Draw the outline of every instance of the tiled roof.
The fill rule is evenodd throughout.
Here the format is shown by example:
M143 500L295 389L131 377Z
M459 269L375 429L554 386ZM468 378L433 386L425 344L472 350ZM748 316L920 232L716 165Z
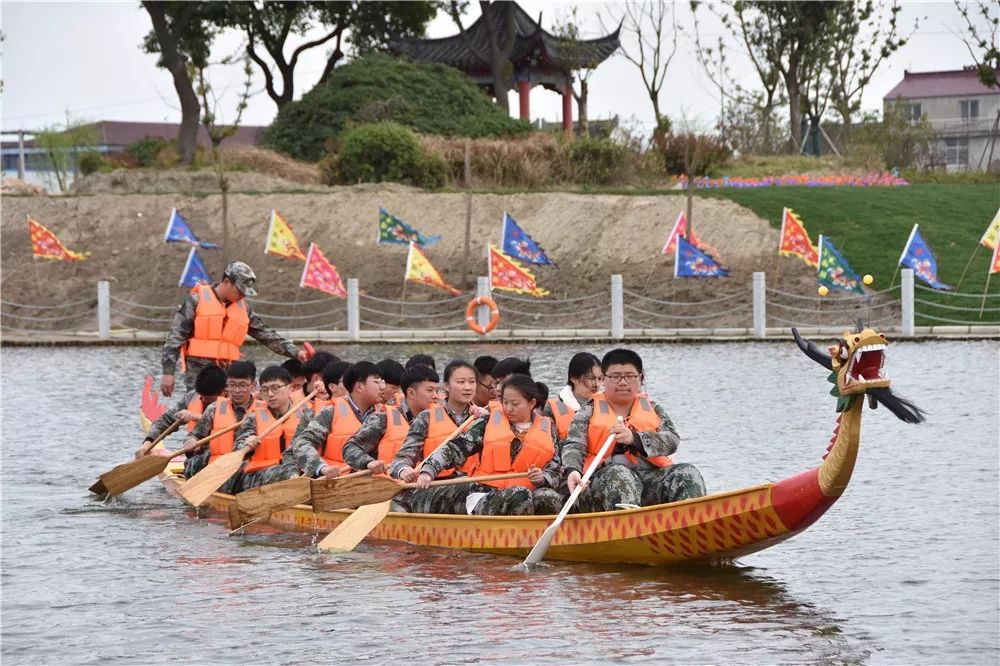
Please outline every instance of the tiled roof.
M885 101L900 98L908 99L936 97L969 96L1000 94L1000 87L989 89L979 79L976 69L959 70L932 72L904 72L904 78L884 97Z

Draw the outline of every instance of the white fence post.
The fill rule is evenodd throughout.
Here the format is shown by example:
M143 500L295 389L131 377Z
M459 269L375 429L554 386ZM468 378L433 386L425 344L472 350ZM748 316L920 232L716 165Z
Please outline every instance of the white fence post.
M612 338L620 340L624 338L624 321L623 298L623 282L622 275L618 274L611 275L611 330Z
M914 337L915 333L914 328L914 321L915 317L914 308L914 273L913 269L905 268L900 271L901 277L901 335L904 337Z
M753 334L755 337L762 338L766 336L766 276L765 272L754 272L752 277L753 299Z
M476 297L491 297L491 289L490 278L487 276L478 276L477 281ZM485 306L479 306L476 310L476 321L479 326L484 327L488 325L490 317L489 312L489 307ZM501 312L501 317L504 315Z
M359 286L358 279L354 278L347 279L347 327L349 339L356 340L360 339L359 295Z
M111 335L110 320L110 286L108 281L99 281L97 284L97 296L98 300L97 319L98 334L100 339L110 339Z

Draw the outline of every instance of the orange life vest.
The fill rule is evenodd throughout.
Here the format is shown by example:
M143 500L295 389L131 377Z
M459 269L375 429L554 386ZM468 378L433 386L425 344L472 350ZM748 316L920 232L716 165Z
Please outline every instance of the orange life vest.
M386 414L386 429L378 444L377 459L389 465L401 447L409 431L409 424L402 412L398 407L387 405L384 410Z
M214 403L216 407L214 412L211 430L213 434L236 423L237 419L229 398L220 398ZM210 463L220 456L234 451L235 431L231 431L209 441ZM255 409L264 403L254 400L248 410Z
M197 394L195 394L194 398L189 402L186 408L189 411L195 414L200 418L204 411L205 406L201 396ZM186 424L187 431L191 433L198 422L198 418Z
M314 398L311 404L312 404L313 413L317 414L323 409L328 406L332 405L335 399L331 400L323 400L319 398Z
M332 420L330 430L322 454L323 459L330 465L335 465L341 470L341 474L348 473L352 470L343 460L343 447L347 440L359 430L362 424L355 414L346 397L333 399L329 407L332 411Z
M548 404L553 415L558 438L561 440L567 437L569 427L575 415L576 411L568 406L564 401L556 397L548 400Z
M445 408L439 404L431 404L429 408L430 414L427 436L424 441L423 460L431 455L458 426L452 419ZM478 464L478 459L470 456L460 470L469 476L474 472ZM441 471L438 477L442 478L454 475L455 469L447 469Z
M291 443L300 420L302 414L300 409L300 413L294 414L287 419L277 428L263 437L255 450L249 463L244 469L245 473L256 472L281 463L282 454ZM275 419L266 405L256 407L254 411L258 436L271 426Z
M608 403L603 394L595 394L593 398L593 410L588 429L587 454L584 463L584 469L587 469L608 437L611 429L617 421L617 415ZM659 427L660 419L647 397L640 395L636 399L630 409L629 415L624 420L625 425L638 432L655 432ZM666 467L672 465L672 460L666 456L643 458L633 453L626 453L625 456L632 465L638 465L641 459L657 467ZM605 456L604 461L612 455L613 446Z
M477 476L515 472L527 472L531 466L541 468L550 462L554 454L554 449L551 430L551 420L544 416L536 416L522 441L521 449L515 458L511 460L512 441L516 438L504 410L495 410L489 417L484 434L481 461L473 476ZM527 478L485 482L500 489L515 486L524 486L532 490L536 487Z
M224 306L210 285L198 285L189 292L198 295L198 301L195 312L194 331L184 347L184 354L188 356L212 359L218 361L232 361L240 359L240 349L248 333L250 320L246 304L243 300Z

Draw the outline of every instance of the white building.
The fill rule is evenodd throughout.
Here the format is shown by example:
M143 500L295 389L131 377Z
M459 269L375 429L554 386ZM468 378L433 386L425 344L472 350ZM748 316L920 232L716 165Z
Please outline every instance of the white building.
M1000 134L997 127L1000 122L1000 78L997 87L989 88L982 83L975 68L969 67L961 70L930 72L904 72L904 78L884 98L884 107L901 104L906 110L906 114L916 121L925 116L935 133L938 155L949 171L974 170L1000 170Z

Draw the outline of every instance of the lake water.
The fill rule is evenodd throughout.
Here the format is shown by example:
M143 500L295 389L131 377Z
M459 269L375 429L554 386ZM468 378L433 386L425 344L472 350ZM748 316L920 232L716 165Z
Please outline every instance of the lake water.
M998 555L998 415L1000 363L996 342L892 343L885 365L897 391L927 409L927 424L904 425L885 410L865 411L861 452L852 483L842 499L807 532L728 567L688 570L553 563L540 573L514 573L512 559L384 542L364 544L352 555L319 555L313 534L282 534L266 527L231 538L221 518L187 509L152 480L108 505L94 500L86 490L98 473L128 458L140 440L136 407L143 374L156 370L158 348L4 349L2 357L2 659L4 664L135 663L586 663L996 663L1000 657ZM788 344L642 345L650 394L666 404L683 438L677 459L699 465L712 493L780 479L817 465L836 421L825 371ZM531 354L536 377L558 387L573 346L426 348L441 361L454 356ZM418 348L334 348L351 359L407 356Z

